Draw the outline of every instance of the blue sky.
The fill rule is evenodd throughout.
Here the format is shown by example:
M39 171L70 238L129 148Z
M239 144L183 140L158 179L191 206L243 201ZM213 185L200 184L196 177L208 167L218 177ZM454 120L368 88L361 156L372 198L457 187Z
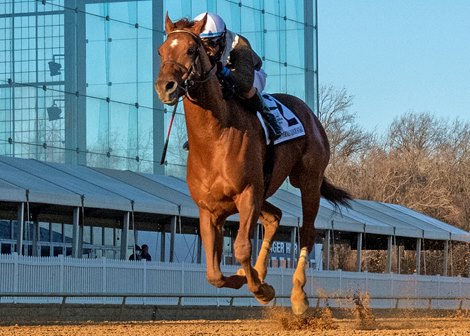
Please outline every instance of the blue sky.
M355 97L352 111L357 113L357 122L367 130L376 130L379 134L384 132L394 119L409 111L422 112L429 112L438 117L463 120L470 123L470 0L452 0L448 1L428 0L318 0L319 14L319 78L321 84L330 84L339 88L346 88L349 94Z

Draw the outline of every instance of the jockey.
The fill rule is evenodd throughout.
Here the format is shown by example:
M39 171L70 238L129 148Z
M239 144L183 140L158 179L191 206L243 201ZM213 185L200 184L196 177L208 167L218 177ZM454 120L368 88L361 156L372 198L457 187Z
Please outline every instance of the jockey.
M207 14L207 20L204 28L200 35L201 40L206 52L210 59L211 63L217 65L217 76L222 85L225 98L230 98L235 91L246 107L253 113L260 112L267 124L270 136L274 140L280 137L282 133L282 129L275 117L264 103L261 93L264 89L266 81L266 74L262 68L262 60L253 50L246 38L227 29L223 20L219 15L209 12L202 13L195 17L194 21L202 20Z

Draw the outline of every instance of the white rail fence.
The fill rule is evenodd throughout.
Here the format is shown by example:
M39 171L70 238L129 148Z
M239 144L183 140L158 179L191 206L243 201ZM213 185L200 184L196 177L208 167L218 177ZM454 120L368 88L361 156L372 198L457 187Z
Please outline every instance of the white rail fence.
M32 257L13 255L0 255L0 303L65 303L71 303L122 304L124 296L130 296L125 300L127 304L204 305L225 305L254 306L258 305L245 286L239 290L214 288L205 280L205 265L150 262L140 262L104 259L79 259L64 257ZM311 306L325 306L348 308L354 305L353 295L360 293L368 293L370 297L370 306L374 308L409 308L470 309L470 278L452 277L345 272L341 271L317 271L307 270L308 279L305 292L310 296ZM293 270L285 268L270 268L266 281L275 287L277 299L275 305L288 306L291 287ZM223 266L223 272L228 275L236 272L237 266ZM59 294L62 296L40 297L34 297L34 294ZM32 294L28 298L24 294ZM142 294L150 294L143 298ZM109 293L110 297L102 296ZM12 294L20 295L15 298Z

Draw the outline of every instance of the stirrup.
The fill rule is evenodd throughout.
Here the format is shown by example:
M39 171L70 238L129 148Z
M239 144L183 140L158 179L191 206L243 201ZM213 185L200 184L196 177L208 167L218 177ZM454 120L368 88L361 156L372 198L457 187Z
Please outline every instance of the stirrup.
M182 147L184 149L182 150L189 151L189 145L188 141L185 141L185 142Z

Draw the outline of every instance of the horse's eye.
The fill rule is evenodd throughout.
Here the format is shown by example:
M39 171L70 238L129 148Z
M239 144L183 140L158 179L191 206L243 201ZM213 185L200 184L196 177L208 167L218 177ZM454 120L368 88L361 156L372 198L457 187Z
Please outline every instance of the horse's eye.
M194 48L189 48L187 52L188 55L191 56L195 55L196 51L196 49Z

